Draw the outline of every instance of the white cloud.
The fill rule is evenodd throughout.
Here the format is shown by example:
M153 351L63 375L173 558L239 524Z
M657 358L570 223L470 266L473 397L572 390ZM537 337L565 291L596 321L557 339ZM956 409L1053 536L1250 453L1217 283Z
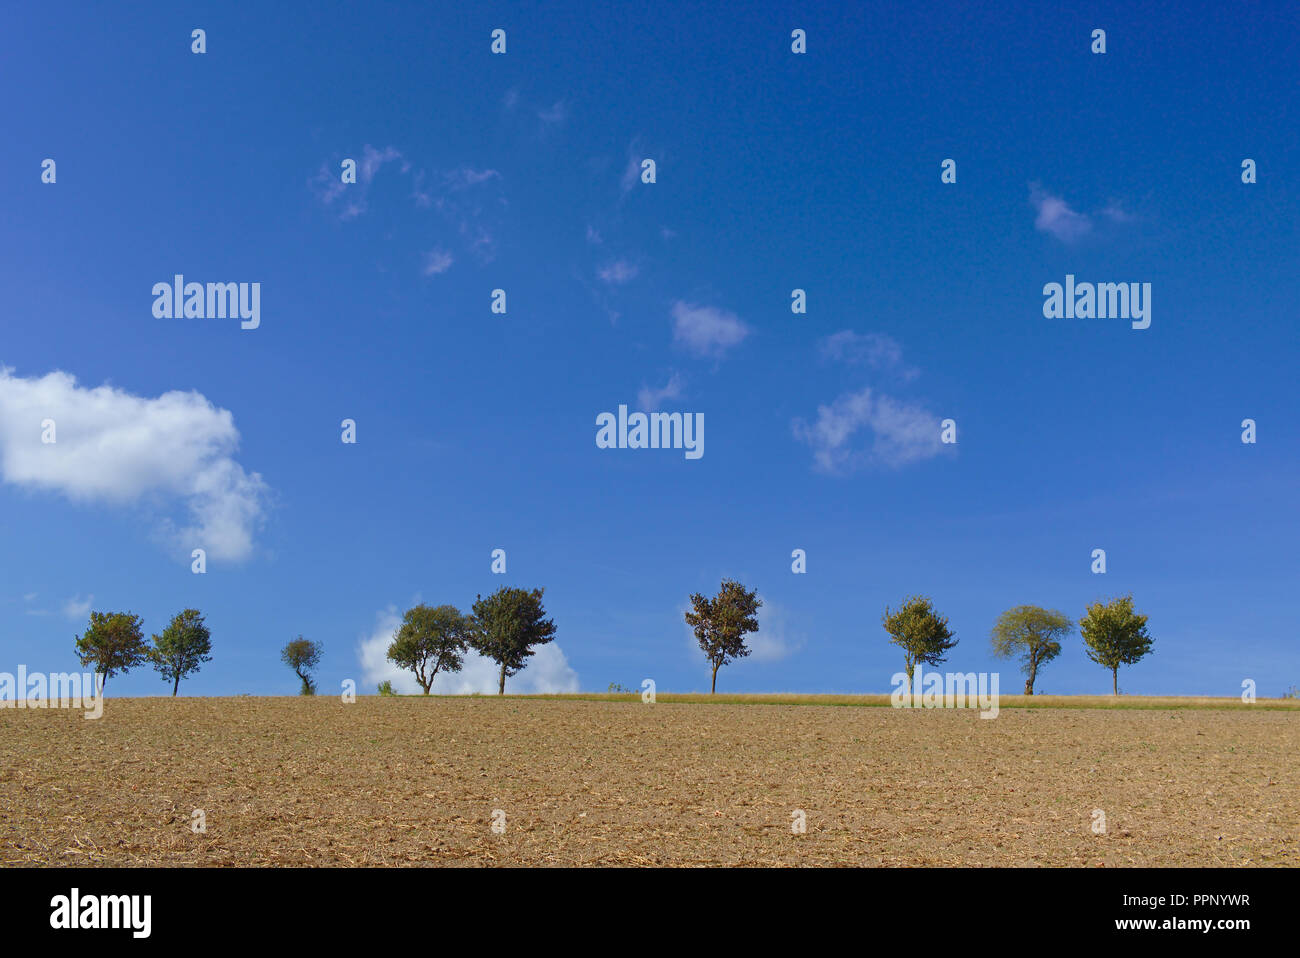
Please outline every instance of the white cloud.
M239 560L252 553L254 532L263 519L269 490L258 473L247 473L233 458L240 440L230 411L218 408L197 392L171 391L151 400L108 386L81 388L72 375L60 371L29 379L14 376L9 368L0 367L0 479L31 490L59 493L76 502L120 506L144 501L155 507L174 501L185 503L190 524L178 529L169 515L161 516L161 527L187 550L204 547L209 558ZM46 419L55 420L56 443L43 444L41 422Z
M84 621L88 619L94 596L90 595L83 599L78 595L69 599L63 604L62 611L65 616L74 621Z
M639 409L645 412L657 411L664 401L681 398L683 382L681 378L675 371L663 387L656 389L643 385L638 394L637 400Z
M715 307L701 306L678 301L672 307L674 341L684 346L695 355L703 357L721 357L727 350L741 342L750 332L750 328L734 314Z
M421 691L412 673L398 668L386 658L387 649L401 621L401 614L394 604L377 613L375 625L369 634L361 637L357 649L366 691L372 691L384 680L391 681L396 692L416 695ZM536 647L524 670L506 679L506 693L541 694L579 691L578 675L569 665L560 647L553 642ZM471 650L465 654L461 671L457 673L438 673L432 688L434 694L462 695L475 693L494 694L498 691L499 665Z
M1037 184L1031 184L1030 201L1038 213L1034 224L1038 230L1049 233L1064 242L1070 243L1089 233L1092 228L1092 221L1087 215L1076 212L1061 198L1048 193Z
M843 330L822 339L818 345L823 358L855 365L862 365L875 370L894 373L909 381L919 373L916 369L904 366L902 360L902 349L899 343L887 335L875 333L859 334L851 330Z
M898 467L933 457L941 452L940 420L919 405L873 393L869 387L856 392L842 395L829 406L819 405L816 422L809 424L797 419L793 424L794 436L812 447L816 467L823 472L839 473L870 464ZM853 442L859 432L864 430L872 435L869 446Z
M633 189L638 182L641 174L641 166L642 158L634 155L630 155L620 182L621 191L625 194Z
M597 271L599 278L604 282L611 285L618 285L626 283L637 276L639 271L636 266L624 260L618 260Z
M563 123L568 117L568 108L565 102L561 100L557 102L550 107L539 111L537 115L542 122L547 125L557 125Z
M499 171L492 169L479 170L467 166L444 173L444 181L450 190L464 190L500 177Z
M367 144L363 148L362 157L358 165L359 183L366 185L370 184L383 165L389 162L403 159L401 152L391 146L379 151ZM406 169L405 163L402 170Z
M788 657L801 648L805 640L803 636L792 634L789 628L785 611L781 606L764 599L758 614L759 630L746 637L746 644L751 650L751 654L748 658L758 662L767 663L779 661Z
M760 596L763 603L757 614L759 629L745 635L744 642L751 655L736 659L719 671L719 682L728 669L750 661L766 664L780 661L787 658L802 648L806 641L804 636L791 631L784 608ZM707 661L691 626L685 623L685 614L693 609L688 603L679 607L679 618L685 628L685 639L692 661ZM703 676L708 679L709 675L706 671Z
M593 226L589 225L586 228L586 238L588 242L598 246L604 241L601 235Z
M425 263L422 269L423 275L428 276L444 273L451 267L454 261L452 255L445 250L439 248L428 252L425 258Z
M367 211L369 188L378 171L388 162L399 161L402 172L409 170L410 165L396 148L389 146L379 151L368 144L363 147L362 155L357 162L357 184L346 184L342 182L342 163L323 163L310 185L325 206L332 206L335 201L346 194L348 199L338 215L344 220L354 219Z
M1118 223L1129 223L1134 221L1136 217L1124 209L1118 201L1111 201L1108 205L1101 210L1101 214L1113 222Z

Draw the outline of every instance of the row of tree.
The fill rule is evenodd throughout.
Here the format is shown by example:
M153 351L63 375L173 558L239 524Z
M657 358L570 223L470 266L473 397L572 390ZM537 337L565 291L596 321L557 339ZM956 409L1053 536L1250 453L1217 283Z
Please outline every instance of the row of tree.
M419 604L406 612L387 652L388 659L413 673L426 696L439 672L460 672L465 653L471 649L499 664L499 693L504 695L505 679L521 671L535 647L553 640L557 628L546 616L542 603L544 590L503 587L485 598L479 594L468 616L449 604L435 607ZM188 609L176 615L163 633L146 640L141 617L133 614L92 612L85 634L76 637L76 647L82 666L91 666L107 680L114 675L149 662L172 686L176 696L180 681L211 660L211 634L198 610ZM312 675L324 653L324 646L300 635L281 650L281 660L294 671L301 683L300 694L313 695L317 689Z
M498 693L504 694L506 677L515 675L525 666L535 646L551 642L557 632L553 621L545 617L542 601L544 590L503 587L486 598L479 595L473 604L471 614L463 614L453 605L428 606L421 604L406 611L387 651L387 658L401 668L412 672L424 694L428 695L439 672L452 673L460 671L465 653L471 649L499 665Z
M757 611L763 605L756 593L733 580L723 580L719 593L711 599L697 593L690 597L692 608L684 614L712 668L711 692L716 691L717 670L732 660L750 655L744 636L758 630ZM992 652L999 658L1018 658L1026 676L1025 695L1032 695L1039 670L1062 652L1061 642L1074 631L1074 622L1062 612L1024 604L1001 613L991 632ZM1136 612L1130 595L1103 602L1091 603L1078 624L1089 658L1112 671L1113 694L1118 694L1118 669L1135 663L1150 653L1152 640L1146 629L1147 616ZM906 598L897 610L885 609L881 622L892 643L903 649L905 670L910 684L917 664L940 665L958 641L946 618L937 612L930 598L918 595Z
M164 680L171 681L176 696L181 679L197 671L201 665L211 659L211 635L199 610L187 609L174 616L161 635L152 635L152 642L144 638L142 617L129 613L111 613L91 612L89 624L83 635L75 637L77 653L83 666L91 665L103 678L104 687L113 675L147 663L152 665Z
M429 695L437 674L460 672L466 652L473 650L499 665L498 693L504 694L506 679L524 668L535 647L552 641L557 629L542 606L543 590L502 587L486 598L477 596L468 615L451 605L417 605L406 611L387 651L387 660L412 673L424 694ZM92 665L105 679L148 662L178 691L179 682L211 659L211 635L200 612L188 608L175 616L163 632L146 642L141 617L128 613L91 613L89 627L75 642L83 666ZM711 693L716 691L717 672L724 664L751 654L744 637L758 630L757 612L763 604L757 593L728 578L713 598L695 592L685 617L711 667ZM1000 658L1018 658L1026 676L1025 695L1032 695L1039 670L1062 652L1062 640L1074 632L1074 622L1062 612L1024 604L1001 613L991 632L992 652ZM1089 605L1078 626L1090 658L1113 672L1113 693L1117 695L1119 666L1134 664L1150 652L1152 640L1146 629L1147 616L1135 612L1131 595ZM892 643L902 648L909 683L918 664L939 665L958 642L945 617L938 613L928 596L909 596L896 611L886 607L881 622ZM299 636L281 649L281 658L301 680L301 695L315 694L313 673L323 654L323 645Z

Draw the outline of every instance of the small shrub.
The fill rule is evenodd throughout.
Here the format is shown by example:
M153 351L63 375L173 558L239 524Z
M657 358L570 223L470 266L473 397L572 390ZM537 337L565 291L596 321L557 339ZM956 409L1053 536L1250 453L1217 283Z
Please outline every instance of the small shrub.
M381 696L394 696L395 694L390 680L385 680L378 685L378 694Z

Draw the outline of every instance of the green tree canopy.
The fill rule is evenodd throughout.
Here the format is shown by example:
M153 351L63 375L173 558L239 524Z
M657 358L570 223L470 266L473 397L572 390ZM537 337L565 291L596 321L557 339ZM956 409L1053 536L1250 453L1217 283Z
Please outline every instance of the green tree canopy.
M413 672L424 694L429 695L435 677L439 671L456 672L460 671L472 631L472 621L452 605L429 606L421 604L406 611L387 651L387 658L403 669Z
M295 672L301 681L300 695L315 695L316 687L310 674L318 665L323 653L323 645L306 639L300 636L286 644L281 653L282 661Z
M104 687L109 677L119 672L124 673L150 659L150 649L143 635L141 617L128 613L103 613L91 611L88 627L83 635L76 637L76 650L82 665L93 665L96 673L102 674Z
M175 615L162 634L152 636L154 647L149 654L155 669L164 679L173 681L173 697L178 693L179 680L199 670L201 664L211 660L211 649L210 632L201 613L194 609L187 609Z
M947 618L938 615L928 597L918 595L906 598L898 611L892 611L887 607L882 617L882 623L892 642L902 648L905 654L905 669L910 684L917 664L938 665L944 661L946 653L958 643L948 624Z
M716 691L716 678L718 669L733 659L748 656L751 651L744 643L745 634L758 631L757 611L763 604L754 591L747 590L738 582L725 578L716 597L710 599L698 593L690 595L693 610L685 612L685 621L691 627L712 668L711 695Z
M474 622L470 643L476 651L500 665L499 694L504 694L505 679L519 672L533 653L533 646L549 643L557 633L553 621L546 619L542 603L543 589L526 590L518 588L502 587L485 599L479 594L472 608Z
M1071 619L1062 612L1029 605L1021 605L1005 611L1000 615L991 632L992 653L999 658L1021 657L1021 668L1026 675L1025 696L1034 695L1034 684L1039 668L1059 655L1061 651L1061 640L1072 632L1074 625Z
M1118 670L1121 665L1134 664L1151 651L1152 639L1146 629L1147 616L1135 612L1131 594L1106 602L1096 602L1089 605L1086 614L1080 621L1080 628L1089 658L1112 671L1113 685L1112 694L1118 694Z

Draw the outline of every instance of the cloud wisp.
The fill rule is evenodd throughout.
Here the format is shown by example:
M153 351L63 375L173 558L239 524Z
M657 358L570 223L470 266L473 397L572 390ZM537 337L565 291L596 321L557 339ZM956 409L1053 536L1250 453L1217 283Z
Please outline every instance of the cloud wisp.
M673 341L698 358L720 358L744 340L751 332L750 328L733 313L720 308L677 301L672 305L673 331Z

